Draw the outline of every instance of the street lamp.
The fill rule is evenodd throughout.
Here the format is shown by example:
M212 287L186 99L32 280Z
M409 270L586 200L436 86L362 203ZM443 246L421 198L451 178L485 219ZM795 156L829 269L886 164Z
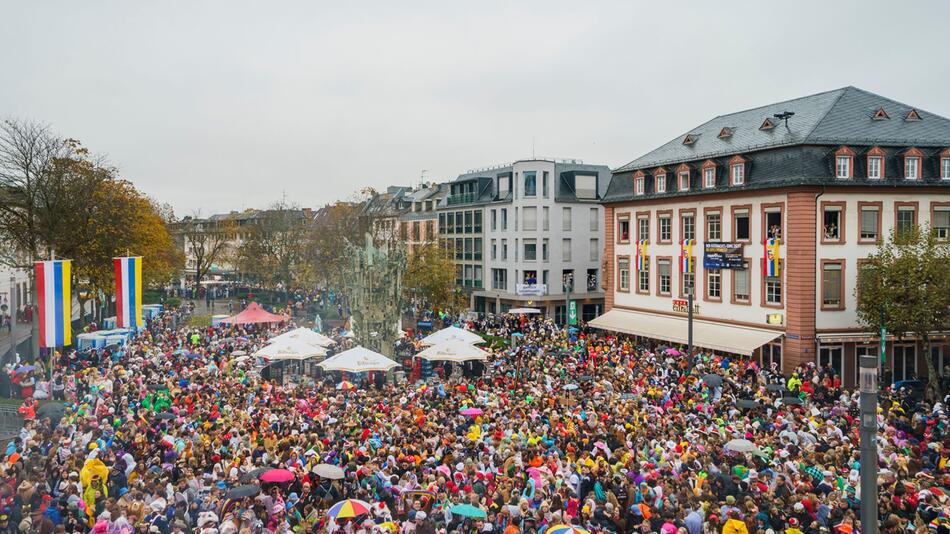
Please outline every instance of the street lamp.
M688 309L688 350L687 354L692 366L693 352L693 293L694 295L693 283L687 285L686 290Z
M861 530L863 534L877 534L878 530L877 515L878 496L877 477L878 472L876 438L878 428L877 421L878 387L878 364L877 357L873 355L860 356L859 367L860 414L860 466L861 506L860 510Z

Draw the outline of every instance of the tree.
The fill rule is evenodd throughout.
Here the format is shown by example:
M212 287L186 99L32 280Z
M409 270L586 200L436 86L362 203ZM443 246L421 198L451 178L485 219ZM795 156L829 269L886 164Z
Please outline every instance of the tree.
M422 299L430 307L452 310L456 310L464 307L464 298L456 289L456 269L452 256L451 251L436 243L427 243L415 249L409 259L403 279L403 291L405 300Z
M311 224L306 248L304 261L310 280L327 288L343 288L345 280L345 274L350 265L346 252L351 245L361 245L362 239L359 224L360 205L354 202L338 201L319 210Z
M928 228L913 227L899 232L892 232L888 240L881 243L860 268L856 290L858 300L857 317L866 328L877 330L882 320L888 331L899 339L910 333L922 341L928 373L927 397L935 401L939 395L939 378L930 355L930 334L950 325L950 244L938 242L935 230Z
M261 212L247 236L240 246L237 253L238 262L243 272L253 275L266 286L274 288L282 286L286 291L296 284L301 266L304 257L310 222L303 210L278 201L269 209Z
M232 220L226 219L216 221L201 218L197 212L191 216L184 218L176 224L177 231L183 243L186 254L194 261L195 269L195 283L199 284L210 271L215 263L224 259L228 253L231 240L236 236L237 226Z

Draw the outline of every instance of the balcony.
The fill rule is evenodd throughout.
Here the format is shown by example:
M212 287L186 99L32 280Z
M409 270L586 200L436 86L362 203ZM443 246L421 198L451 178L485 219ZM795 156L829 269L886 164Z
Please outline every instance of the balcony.
M471 203L475 202L476 198L476 195L473 191L468 193L455 194L448 197L447 200L448 205L455 205Z

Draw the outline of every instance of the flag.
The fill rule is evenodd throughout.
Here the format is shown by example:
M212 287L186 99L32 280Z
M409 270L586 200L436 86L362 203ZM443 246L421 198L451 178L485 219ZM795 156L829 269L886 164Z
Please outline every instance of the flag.
M763 271L765 277L773 278L780 277L780 260L779 239L773 238L765 240L764 245Z
M43 348L50 348L71 345L71 260L66 260L47 261L35 262L35 277L38 297L39 341L39 346Z
M647 260L647 252L646 248L649 241L642 239L638 241L637 252L637 270L642 272L645 268L645 263Z
M142 257L119 257L114 259L116 286L116 327L121 328L139 328L145 325L142 316Z
M694 240L687 239L682 241L681 248L680 264L681 268L681 273L693 273L694 269L693 250Z

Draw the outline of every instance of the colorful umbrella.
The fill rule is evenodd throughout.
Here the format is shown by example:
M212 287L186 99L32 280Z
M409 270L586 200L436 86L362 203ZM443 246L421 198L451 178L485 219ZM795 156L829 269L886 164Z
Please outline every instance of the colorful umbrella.
M277 483L282 483L291 481L295 479L294 473L285 469L271 469L259 475L259 479L264 482Z
M355 499L347 499L333 505L327 512L327 516L334 519L351 518L369 513L371 509L371 505L363 501Z
M345 380L336 385L336 389L341 390L347 390L356 389L356 386L352 383L348 381Z
M450 512L454 514L469 518L486 518L487 514L484 510L469 504L461 504L450 507Z
M589 531L579 527L563 524L558 524L552 526L546 530L545 534L590 534Z
M475 416L482 415L484 411L478 408L468 408L459 412L463 415L468 416Z

